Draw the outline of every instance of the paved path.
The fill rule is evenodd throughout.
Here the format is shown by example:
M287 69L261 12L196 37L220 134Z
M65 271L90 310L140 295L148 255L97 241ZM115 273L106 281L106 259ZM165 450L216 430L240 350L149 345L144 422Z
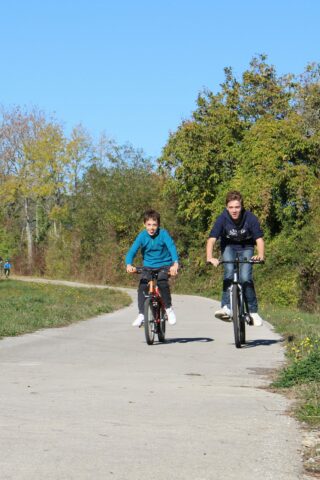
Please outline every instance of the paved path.
M131 322L136 314L135 304L115 313L101 316L64 328L44 330L17 338L7 338L0 341L0 476L1 480L239 480L294 480L302 478L300 455L301 436L296 422L285 414L288 404L285 398L261 388L268 384L267 372L283 362L283 349L279 338L268 325L258 328L251 327L248 333L249 345L238 351L233 344L232 325L214 319L213 314L218 302L198 297L175 295L173 301L179 323L168 328L166 344L145 345L143 330L131 327Z

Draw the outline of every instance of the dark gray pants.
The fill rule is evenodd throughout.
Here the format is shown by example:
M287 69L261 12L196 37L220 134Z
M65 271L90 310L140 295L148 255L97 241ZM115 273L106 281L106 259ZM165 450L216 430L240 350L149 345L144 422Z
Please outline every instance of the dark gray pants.
M166 309L171 307L172 303L170 290L168 280L168 273L165 271L160 271L158 274L158 278L157 282L160 292L162 298ZM144 307L145 297L148 293L148 283L151 279L151 272L147 270L142 270L138 291L138 305L139 313L144 313Z

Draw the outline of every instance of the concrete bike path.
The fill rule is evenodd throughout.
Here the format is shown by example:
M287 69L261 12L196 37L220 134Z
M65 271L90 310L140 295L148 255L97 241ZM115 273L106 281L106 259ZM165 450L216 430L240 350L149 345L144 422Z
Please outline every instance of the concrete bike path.
M204 480L257 480L294 480L302 478L300 453L301 437L297 423L285 414L289 402L283 397L260 388L268 384L267 372L283 362L283 350L280 339L267 324L260 328L248 328L248 347L238 350L234 347L232 325L214 319L213 314L218 302L199 297L174 295L174 305L178 320L176 326L167 328L167 344L146 345L143 330L131 327L131 322L136 314L136 304L111 314L104 315L63 328L43 330L16 338L6 338L0 341L0 420L1 424L0 447L0 476L1 480ZM135 291L127 290L135 298Z

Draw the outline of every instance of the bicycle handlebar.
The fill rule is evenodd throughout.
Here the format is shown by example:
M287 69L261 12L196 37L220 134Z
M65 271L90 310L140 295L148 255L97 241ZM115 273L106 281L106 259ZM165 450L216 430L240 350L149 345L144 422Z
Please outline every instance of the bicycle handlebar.
M266 262L263 260L242 260L236 259L232 261L229 261L219 260L219 264L263 264ZM212 263L207 261L206 264L208 265L212 265Z
M135 271L131 273L135 273L140 274L144 270L157 273L158 272L164 272L169 273L170 266L166 267L155 268L151 267L136 266L136 268L134 265Z
M237 260L237 259L233 261L219 261L220 264L263 264L265 263L264 260Z

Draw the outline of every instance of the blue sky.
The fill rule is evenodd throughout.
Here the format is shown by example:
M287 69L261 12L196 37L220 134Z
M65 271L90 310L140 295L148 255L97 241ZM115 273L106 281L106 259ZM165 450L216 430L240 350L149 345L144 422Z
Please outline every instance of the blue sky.
M275 66L279 75L287 73L302 73L308 62L320 62L320 2L316 0L270 0L263 2L256 0L162 0L103 0L13 0L9 1L1 0L0 46L2 70L0 80L0 103L8 107L15 105L30 107L35 105L49 114L53 113L63 124L67 135L76 124L82 123L95 139L103 132L121 144L129 141L135 148L142 148L148 156L159 156L171 130L175 131L183 119L188 118L194 109L198 93L204 88L217 92L224 77L223 68L230 65L239 78L255 54L267 53L268 61Z

